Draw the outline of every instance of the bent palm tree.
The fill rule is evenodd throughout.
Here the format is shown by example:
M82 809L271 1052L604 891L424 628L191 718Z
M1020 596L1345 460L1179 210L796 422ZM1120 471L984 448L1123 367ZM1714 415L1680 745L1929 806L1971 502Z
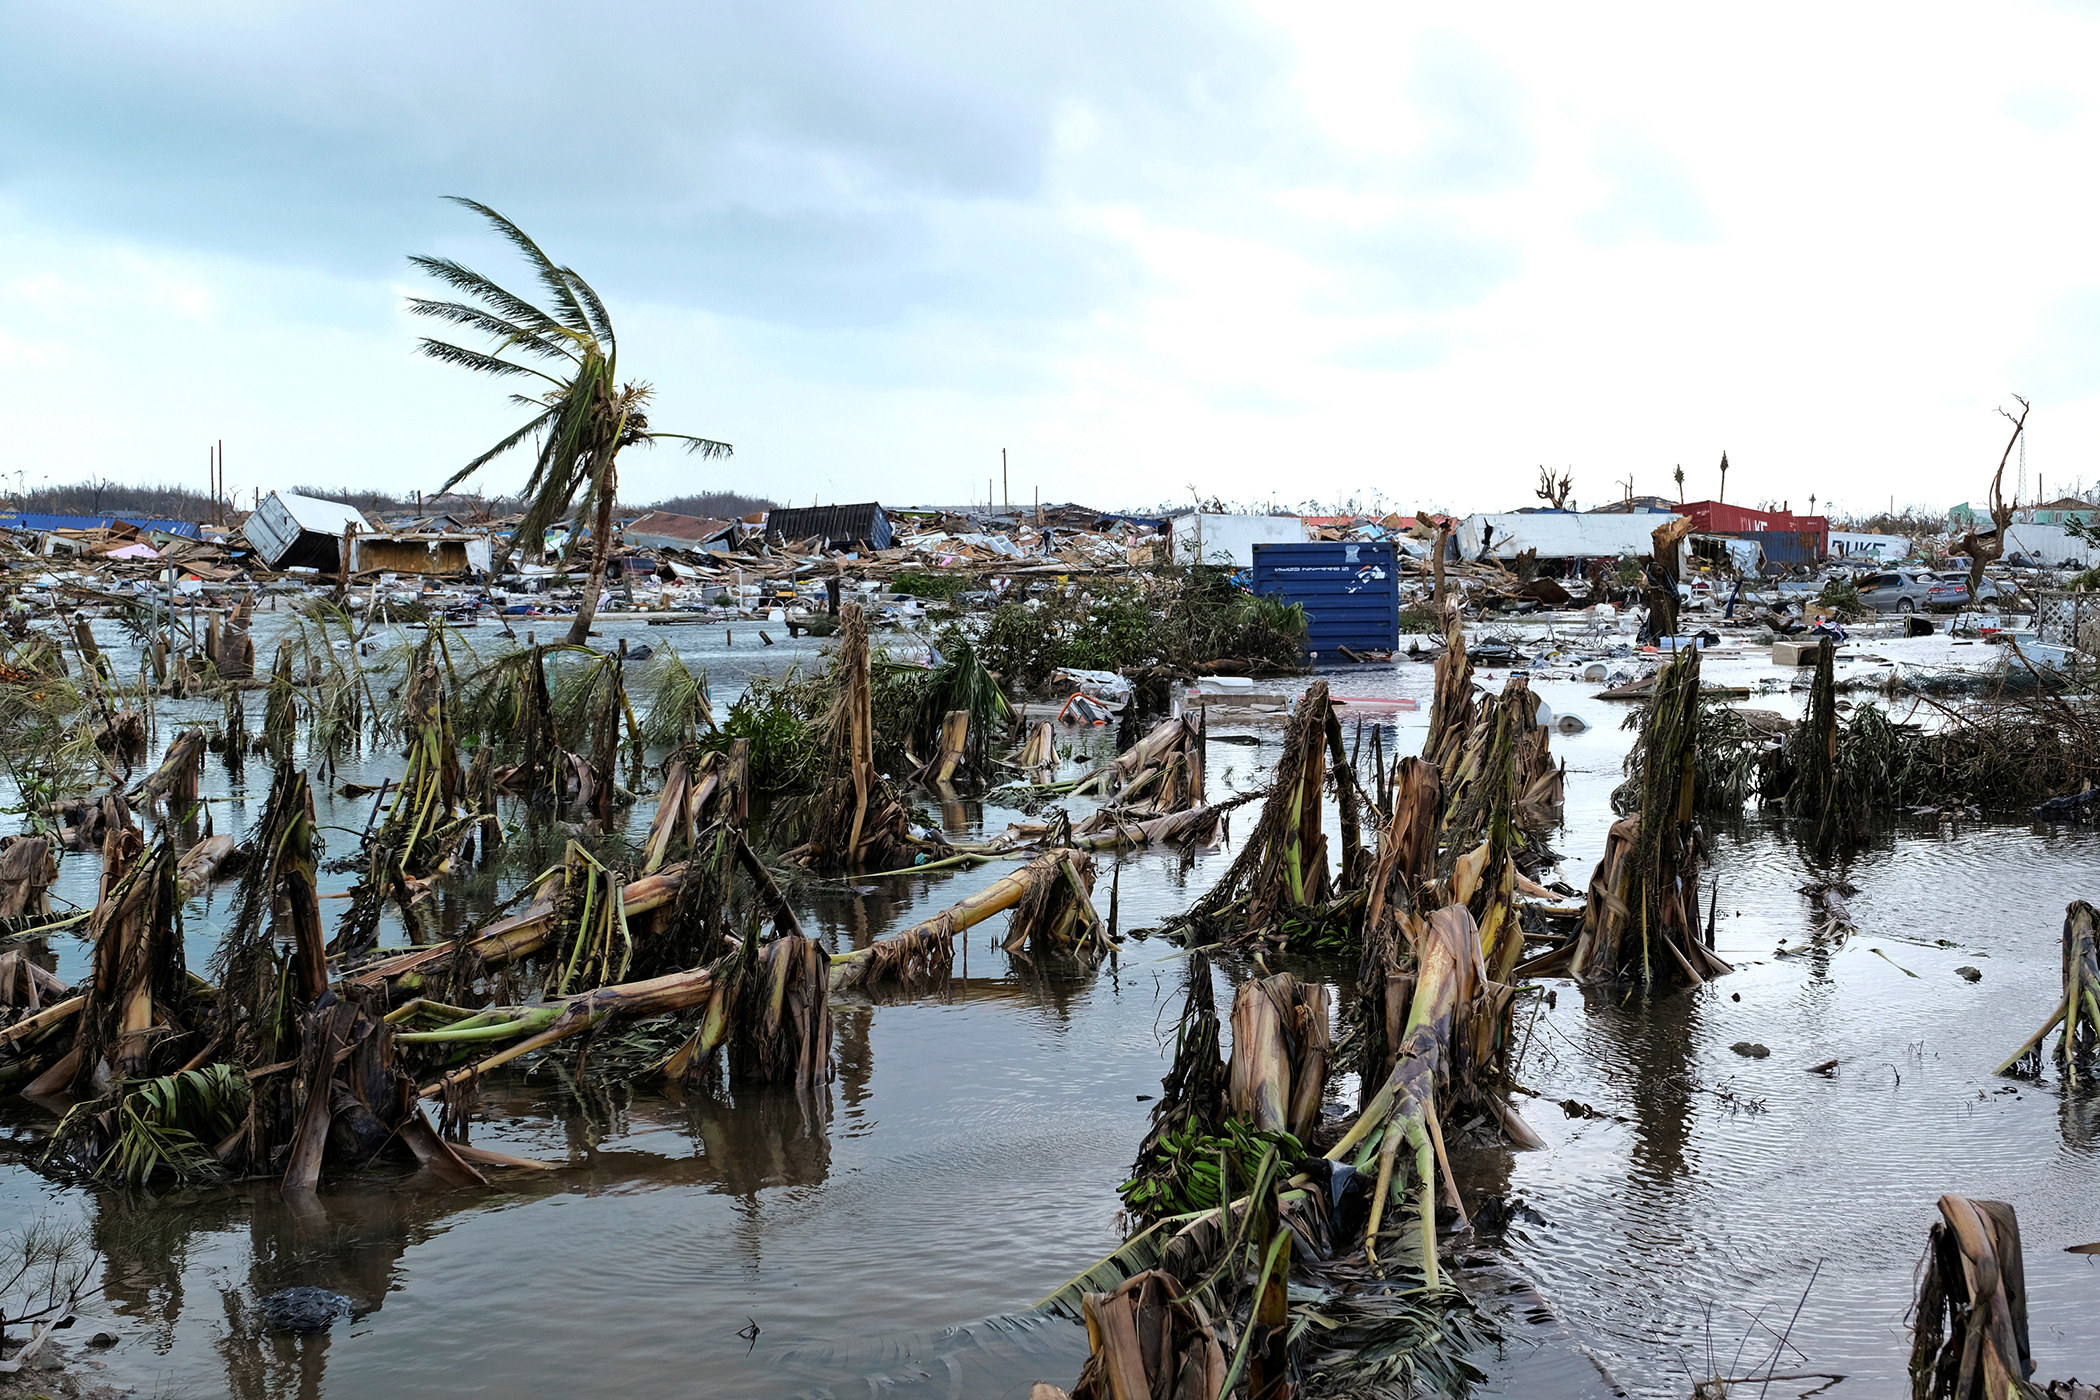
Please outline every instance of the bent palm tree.
M591 287L573 269L555 265L530 237L499 212L471 199L451 197L454 202L479 213L522 253L550 301L547 311L451 259L412 255L410 263L459 292L461 301L410 298L411 312L483 332L497 341L493 351L483 352L426 337L419 343L423 354L496 377L535 376L551 386L536 395L514 394L513 402L533 412L528 421L457 471L440 489L445 492L499 456L536 438L538 458L524 490L528 503L523 522L511 539L539 538L581 498L579 514L592 520L589 580L567 641L585 645L597 607L607 565L616 488L616 458L622 448L670 438L703 457L726 457L733 451L729 443L650 429L645 410L653 391L644 381L616 382L617 347L609 315ZM547 364L546 370L504 356L511 351Z

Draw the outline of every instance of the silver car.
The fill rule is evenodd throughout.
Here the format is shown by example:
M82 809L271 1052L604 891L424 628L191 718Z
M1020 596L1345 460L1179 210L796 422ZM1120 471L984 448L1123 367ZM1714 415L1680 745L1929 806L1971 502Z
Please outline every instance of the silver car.
M1864 575L1857 580L1855 586L1864 605L1877 612L1915 613L1924 611L1932 604L1932 588L1938 582L1929 571L1922 569L1896 569Z

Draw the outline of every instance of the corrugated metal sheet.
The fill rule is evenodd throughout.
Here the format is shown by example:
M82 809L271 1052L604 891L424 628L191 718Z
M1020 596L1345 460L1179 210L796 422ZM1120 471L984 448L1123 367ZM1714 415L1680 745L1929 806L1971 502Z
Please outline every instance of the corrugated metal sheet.
M793 542L815 537L821 538L827 547L865 546L872 549L888 549L892 542L891 524L878 502L861 503L803 508L777 508L768 512L765 533L769 540L776 534L784 541Z
M1253 547L1253 591L1260 596L1274 595L1303 606L1308 618L1308 649L1316 653L1337 654L1341 645L1356 650L1392 650L1397 644L1399 617L1398 578L1394 546L1388 542L1306 542L1302 543L1256 543Z
M59 514L6 512L0 514L0 528L42 531L107 529L119 521L147 530L152 530L189 539L201 538L199 526L194 522L137 516L94 516Z

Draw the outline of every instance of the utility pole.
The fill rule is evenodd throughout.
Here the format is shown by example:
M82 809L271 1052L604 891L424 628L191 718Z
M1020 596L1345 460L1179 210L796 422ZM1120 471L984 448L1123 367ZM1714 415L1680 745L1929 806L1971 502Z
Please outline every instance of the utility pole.
M1002 495L1005 510L1010 512L1011 508L1010 485L1008 474L1007 450L1002 447L1002 471L1001 475Z

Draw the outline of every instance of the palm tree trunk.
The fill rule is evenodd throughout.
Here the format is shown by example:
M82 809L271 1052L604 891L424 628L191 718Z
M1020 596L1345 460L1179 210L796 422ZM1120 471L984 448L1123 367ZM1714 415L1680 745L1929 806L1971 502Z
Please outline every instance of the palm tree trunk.
M609 462L596 494L597 502L592 530L591 561L584 593L567 639L570 645L587 645L592 623L596 614L607 568L615 493L613 473Z

